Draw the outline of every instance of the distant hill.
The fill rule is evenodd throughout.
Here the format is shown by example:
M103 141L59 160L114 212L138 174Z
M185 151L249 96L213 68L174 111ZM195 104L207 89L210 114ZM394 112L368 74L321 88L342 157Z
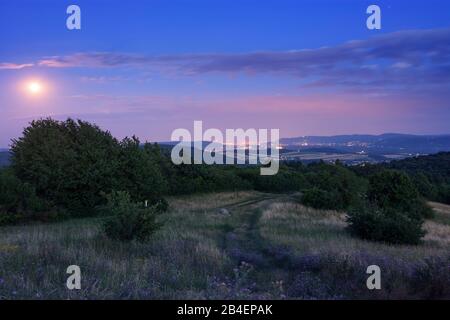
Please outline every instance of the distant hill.
M408 155L409 156L419 154L431 154L441 152L450 151L450 134L444 135L418 135L391 133L386 133L379 135L368 135L362 134L346 135L324 136L307 136L288 138L281 138L280 143L284 148L291 151L314 152L320 152L349 153L362 152L375 155L398 154ZM168 147L176 144L179 142L160 142L159 145L164 145ZM203 149L209 143L202 140Z
M304 153L329 153L342 154L347 152L340 149L338 149L329 147L325 147L317 146L318 147L311 146L313 147L300 148L301 152ZM289 149L285 148L279 151L282 151L280 152L281 154L298 151L299 148L295 148Z
M450 135L417 135L390 133L378 135L368 135L362 134L327 136L308 136L289 138L281 138L280 143L284 149L280 151L283 160L303 161L308 162L323 159L323 160L334 161L338 159L349 164L357 164L361 162L382 162L405 158L419 155L432 154L450 151ZM0 149L0 167L8 165L10 160L10 155L8 149ZM170 153L170 150L179 142L169 141L158 143L166 153ZM211 142L202 141L202 150Z
M366 135L362 134L348 135L324 136L308 136L280 139L280 143L283 148L280 153L281 159L287 161L293 161L312 162L322 160L332 162L339 160L348 164L358 164L364 162L376 163L377 162L387 162L391 161L419 155L432 154L440 152L450 151L450 135L417 135L390 133L378 135ZM170 150L177 142L161 142L159 143L165 150ZM209 144L209 142L202 141L202 148Z
M413 157L391 162L384 165L388 168L402 170L408 173L413 175L422 173L427 175L438 181L445 181L446 183L450 183L450 152L442 152L440 153L424 156Z
M376 154L428 154L446 151L450 151L450 135L413 135L405 134L387 133L380 135L348 135L326 136L308 136L292 138L284 138L280 139L280 143L286 148L291 149L308 149L312 147L330 147L339 150L349 152L359 152L363 151L367 153Z

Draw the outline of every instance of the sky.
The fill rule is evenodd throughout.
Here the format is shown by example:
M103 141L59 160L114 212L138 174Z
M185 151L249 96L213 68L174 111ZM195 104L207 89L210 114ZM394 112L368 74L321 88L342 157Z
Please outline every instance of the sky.
M107 0L0 0L0 147L7 147L12 139L20 136L24 127L32 120L47 117L63 120L69 117L93 122L120 138L133 135L149 141L168 141L174 129L181 128L193 129L193 120L202 120L204 128L232 129L241 128L278 128L282 137L362 133L375 134L390 132L421 134L449 134L450 117L450 2L439 0L402 1L356 0L239 0L137 0L129 1ZM66 9L71 3L81 7L81 30L68 30ZM368 30L366 9L373 3L381 8L381 30Z

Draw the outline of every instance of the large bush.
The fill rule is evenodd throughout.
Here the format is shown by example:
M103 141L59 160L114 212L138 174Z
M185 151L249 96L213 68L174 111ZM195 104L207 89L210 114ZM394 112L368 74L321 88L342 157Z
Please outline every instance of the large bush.
M75 121L71 119L62 122L50 119L44 119L31 122L30 126L24 129L23 136L17 140L13 140L12 149L12 167L19 178L23 181L31 184L40 196L68 209L73 213L84 215L91 213L95 206L99 204L102 199L100 191L109 192L114 184L118 170L118 163L119 145L109 132L103 131L96 126L82 121Z
M107 236L112 239L124 241L129 241L134 240L143 241L148 240L153 233L161 227L161 224L156 220L161 211L160 207L156 204L146 208L143 203L139 203L133 202L130 195L127 192L119 191L117 192L113 192L106 196L107 202L105 209L107 216L103 226L104 231Z
M385 170L370 177L367 195L370 202L382 208L388 207L398 210L396 211L406 212L411 216L416 215L427 218L432 216L433 212L425 203L421 198L418 191L409 176L399 171L393 170Z
M305 190L302 196L301 201L304 205L317 209L341 209L342 205L342 199L340 194L336 191L326 191L316 187L309 189Z
M407 175L397 171L389 170L385 170L374 175L370 178L368 187L367 198L362 199L348 211L348 216L349 228L352 233L360 237L365 239L400 244L417 244L425 233L422 228L423 220L424 216L430 216L430 210L420 198L418 193L413 184Z
M31 185L39 196L67 209L74 215L91 215L97 206L105 203L101 193L108 193L116 189L128 191L134 200L156 202L166 190L166 184L159 168L159 158L158 148L150 145L141 146L139 140L135 138L126 138L121 142L117 141L111 134L90 123L78 120L57 121L52 119L44 119L31 122L29 127L25 128L22 137L13 141L12 150L12 167L18 178Z
M355 235L361 238L374 241L378 241L396 244L418 244L425 233L422 228L423 220L413 215L389 207L381 208L375 205L368 203L364 203L351 208L348 213L349 230Z

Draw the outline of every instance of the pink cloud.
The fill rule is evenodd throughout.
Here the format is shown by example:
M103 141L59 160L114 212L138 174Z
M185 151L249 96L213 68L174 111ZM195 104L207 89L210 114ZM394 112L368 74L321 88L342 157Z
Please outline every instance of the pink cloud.
M7 63L0 63L0 70L16 70L25 68L30 67L32 67L34 64L29 63L25 64Z

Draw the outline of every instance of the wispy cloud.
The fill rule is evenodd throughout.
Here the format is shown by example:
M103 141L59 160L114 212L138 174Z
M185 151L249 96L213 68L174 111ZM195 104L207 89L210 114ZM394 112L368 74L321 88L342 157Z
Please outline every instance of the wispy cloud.
M0 70L13 70L22 69L27 67L31 67L34 65L30 63L26 64L7 63L0 63Z
M199 75L211 73L235 73L258 74L268 73L278 75L291 76L306 79L314 85L369 85L406 84L441 84L450 82L450 28L445 29L417 30L406 30L373 37L365 40L350 41L333 47L273 52L259 52L235 54L224 54L220 53L153 56L133 54L103 52L79 53L63 56L51 56L38 61L38 66L63 68L76 67L104 68L119 67L129 67L160 72L175 72L185 75Z
M74 68L78 67L91 68L134 68L140 71L191 76L215 73L231 74L242 73L254 75L267 74L278 76L285 76L302 79L302 84L311 87L327 86L364 87L375 87L386 88L390 86L419 86L424 87L448 85L450 81L450 27L445 29L407 30L376 36L363 40L350 41L337 46L287 51L267 52L259 52L232 54L217 53L168 55L156 56L137 54L102 52L77 53L63 56L51 56L38 60L35 65L42 67L61 68ZM20 69L34 64L23 64L2 63L0 69Z

